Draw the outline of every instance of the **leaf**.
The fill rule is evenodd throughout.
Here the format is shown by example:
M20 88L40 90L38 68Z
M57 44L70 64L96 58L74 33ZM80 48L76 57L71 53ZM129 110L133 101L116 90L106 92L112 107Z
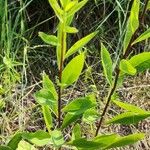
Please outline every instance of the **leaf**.
M65 31L68 33L77 33L78 31L76 28L67 26L66 27Z
M44 32L39 32L39 36L45 43L50 44L54 46L57 46L58 42L58 40L56 36L52 35L45 34Z
M77 1L71 1L66 5L65 10L66 12L73 8L73 6L74 8L77 3Z
M147 10L150 10L150 1L149 1L147 6Z
M20 141L22 140L22 133L16 133L12 138L7 145L9 147L13 150L16 150Z
M80 75L83 68L84 62L84 53L81 53L81 54L72 59L67 65L64 69L62 73L62 81L61 83L66 87L72 84L76 81L77 81Z
M74 122L74 124L76 120L77 121L80 117L81 119L82 114L76 115L75 115L72 113L67 113L64 118L63 121L61 128L63 129L67 127L69 125Z
M49 135L50 134L44 131L40 130L38 131L37 131L33 133L23 133L22 138L23 136L23 139L28 141L31 142L31 143L36 145L37 146L43 146L49 144L51 141L51 136Z
M63 8L65 8L68 3L70 3L71 0L60 0L60 2Z
M37 150L34 146L23 140L21 141L20 142L17 149L15 150Z
M84 121L82 122L90 123L90 124L94 122L98 119L98 114L96 109L92 108L90 109L88 109L88 110L84 112L82 120Z
M145 52L141 53L132 57L129 61L129 62L133 67L137 69L137 72L141 72L147 69L150 69L150 52Z
M130 62L124 59L122 59L120 63L119 69L124 73L126 73L130 75L135 75L136 73L136 69L132 66Z
M144 134L142 133L135 133L137 134L133 134L126 136L118 138L116 141L104 149L107 149L119 147L123 147L124 146L133 144L138 141L143 139L144 138Z
M145 119L149 117L150 117L150 113L148 112L143 113L139 112L141 113L130 112L126 112L121 114L120 114L116 116L107 122L107 124L112 124L110 123L117 124L124 124L122 125L136 124L140 121Z
M113 100L113 104L114 103L120 107L128 111L129 111L137 113L145 113L146 111L136 106L123 102L117 100Z
M82 0L82 1L76 4L75 5L75 6L71 8L68 12L67 18L68 17L70 16L73 15L78 11L86 4L88 0Z
M101 58L104 71L104 74L109 84L112 85L112 61L110 55L108 51L102 43L101 44Z
M132 44L133 45L137 43L147 39L150 38L150 27L149 29L140 35Z
M90 95L86 97L82 97L74 100L67 105L62 109L64 111L62 112L67 112L74 113L74 115L78 115L82 114L87 110L91 108L96 106L96 102L95 97L94 95Z
M81 134L82 136L81 132L81 128L79 124L77 123L74 127L72 131L72 140L78 139L81 138Z
M57 1L58 0L48 0L56 15L61 22L63 22L62 16L63 12L63 11L60 7Z
M84 47L82 46L85 46L90 40L94 38L94 36L99 32L94 32L84 37L75 43L67 52L65 56L65 58L69 57L70 56L82 48Z
M0 150L13 150L8 146L0 145Z
M36 92L34 96L35 96L36 101L42 106L49 106L53 112L57 115L57 102L54 97L55 96L51 93L52 92L46 89L41 89L40 91Z
M49 132L50 133L51 133L51 129L53 126L52 120L52 116L48 106L42 106L42 111L44 118L46 126Z
M58 96L57 92L53 83L49 78L48 75L47 76L44 72L43 77L43 88L48 90L52 92L50 93L52 93L54 98L57 100L58 100Z
M52 143L53 143L55 147L59 147L64 144L64 141L63 136L61 132L62 131L57 130L53 130L55 131L52 131L51 136Z
M131 10L129 19L127 23L127 27L125 37L124 42L123 46L124 44L124 53L125 53L129 44L131 40L132 36L138 28L139 26L139 16L140 4L140 0L134 0L133 3Z

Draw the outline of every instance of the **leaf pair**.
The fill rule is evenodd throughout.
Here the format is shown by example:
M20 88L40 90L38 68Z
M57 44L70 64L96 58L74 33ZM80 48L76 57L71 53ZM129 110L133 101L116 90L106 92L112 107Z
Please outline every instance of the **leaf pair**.
M111 123L116 124L125 124L123 125L132 124L136 124L140 121L146 118L150 117L150 112L148 111L143 110L136 106L123 102L115 100L113 100L114 103L120 107L126 110L127 111L123 113L116 116L107 122L109 124Z

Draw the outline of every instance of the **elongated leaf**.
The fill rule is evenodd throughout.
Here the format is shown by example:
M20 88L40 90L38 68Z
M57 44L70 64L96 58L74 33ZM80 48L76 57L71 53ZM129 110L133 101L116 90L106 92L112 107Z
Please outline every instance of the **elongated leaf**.
M127 23L127 28L124 41L124 54L125 52L126 51L132 37L132 36L138 28L139 26L139 12L140 4L140 0L134 0L133 3L131 10L129 19Z
M128 145L134 144L136 142L143 139L144 138L144 134L142 133L135 133L137 134L132 134L127 136L118 138L116 141L104 149L107 149L121 147Z
M122 102L117 100L113 100L114 103L120 107L128 111L129 111L137 113L145 113L146 111L136 106L132 105L128 103Z
M133 67L137 69L137 72L141 72L147 69L150 69L150 52L145 52L141 53L132 57L129 61L129 62Z
M107 122L109 125L110 123L117 124L121 124L125 125L132 124L136 124L140 121L149 117L150 117L150 112L140 113L130 112L126 112L121 114L120 114L116 116Z
M79 124L77 123L74 127L72 131L72 140L78 139L81 138L81 134L82 136L81 132L81 128Z
M65 29L67 33L77 33L78 31L76 28L67 26L66 25L66 29Z
M17 149L15 150L39 150L34 147L34 146L23 140L21 141L20 142Z
M64 118L63 121L61 128L63 129L67 127L69 125L74 122L75 124L75 120L76 121L83 116L81 115L83 114L75 115L73 114L75 113L67 113Z
M84 47L82 46L85 46L92 38L93 40L93 37L99 32L94 32L90 34L81 39L74 44L67 52L65 56L65 58L66 58L70 56L82 48Z
M0 145L0 150L13 150L8 146Z
M73 8L68 11L68 16L66 17L68 17L72 15L73 15L78 11L86 4L88 0L82 0L82 1L74 5L76 6L72 7Z
M67 105L63 108L63 111L66 112L74 113L74 115L78 115L82 114L87 110L91 108L96 106L96 100L94 96L95 95L90 95L86 97L82 97L74 100Z
M51 113L48 106L42 106L42 111L44 118L46 126L49 132L50 133L51 133L51 129L53 126Z
M147 39L150 38L150 27L149 29L140 35L132 44L133 45L137 43Z
M150 1L149 1L147 6L147 10L150 10Z
M101 58L104 71L104 74L109 84L112 85L112 61L110 55L108 51L102 43L101 45Z
M77 81L80 75L83 68L84 62L84 53L81 53L81 54L72 59L67 65L64 69L62 73L62 84L66 86L64 87L66 87L72 84L76 81Z
M39 32L39 36L45 43L50 44L54 46L57 46L58 42L58 40L56 36L52 35L45 34L44 32Z
M54 147L58 147L57 148L64 144L64 141L63 136L61 132L62 131L57 130L53 130L55 131L52 131L51 136L51 140L54 145Z
M63 21L62 17L63 11L60 7L57 1L58 0L48 0L56 15L62 23Z
M63 8L65 8L67 4L69 4L71 0L60 0L60 2Z
M136 74L136 70L130 63L130 62L124 59L122 60L121 60L119 68L123 73L126 73L130 75L135 75Z
M72 1L70 2L66 5L65 10L66 12L73 8L73 6L74 8L77 3L77 1Z
M22 140L22 133L18 133L14 135L12 139L11 139L7 145L9 147L13 150L16 150L20 141Z
M52 93L54 98L57 100L58 100L58 96L57 92L53 83L49 78L48 75L47 76L44 72L43 77L43 88L48 90L52 92L50 93Z
M22 138L36 145L37 146L43 146L49 144L51 141L51 136L49 135L50 134L44 131L41 130L37 131L34 133L23 133L22 137L24 137Z

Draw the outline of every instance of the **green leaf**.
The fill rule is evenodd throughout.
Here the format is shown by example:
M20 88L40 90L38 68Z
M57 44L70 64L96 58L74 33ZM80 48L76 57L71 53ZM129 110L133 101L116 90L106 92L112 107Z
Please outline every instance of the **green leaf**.
M62 144L63 146L64 142L63 136L61 132L62 131L57 130L53 130L55 131L52 131L51 136L52 143L53 143L55 147L61 147Z
M64 111L62 112L67 112L74 113L74 115L78 115L82 114L87 110L91 108L96 106L96 100L94 95L90 95L86 97L82 97L74 100L67 105L62 109Z
M20 141L22 140L22 133L16 133L12 138L7 145L8 146L13 150L16 150Z
M63 11L60 7L57 1L58 0L48 0L56 15L61 22L63 22L62 16L63 12Z
M16 150L39 150L34 147L34 146L23 140L19 142L18 147Z
M137 43L147 39L150 38L150 27L149 29L140 35L132 44L133 45Z
M63 8L65 8L67 4L68 4L72 1L70 0L60 0L60 2Z
M129 44L131 40L132 36L138 28L139 26L139 16L140 4L140 0L134 0L133 3L131 10L129 19L127 23L127 27L124 41L124 53L125 53Z
M120 107L128 111L134 112L137 113L145 113L146 111L136 106L123 102L116 100L111 101Z
M68 33L77 33L78 31L75 27L71 27L67 26L66 27L65 31Z
M78 139L81 138L82 133L81 132L81 128L79 124L77 123L74 127L72 131L72 140Z
M76 81L77 81L80 75L83 68L84 62L84 53L81 53L81 54L72 59L67 65L64 69L62 73L62 84L66 86L64 87L66 87L72 84Z
M124 73L126 73L130 75L135 75L136 74L136 70L129 61L128 61L124 59L122 59L120 63L119 69Z
M37 146L44 146L50 143L51 141L51 136L49 135L50 134L44 131L41 130L37 131L34 133L23 133L22 137L24 137L22 138L32 143L33 144L35 144Z
M51 93L52 92L46 89L41 89L40 91L36 92L34 96L35 96L36 101L42 106L49 106L51 108L52 112L54 112L57 116L57 102L54 97L55 96Z
M50 44L54 46L57 46L58 42L58 40L56 36L52 35L45 34L44 32L39 32L39 36L45 43Z
M131 112L126 112L121 114L120 114L116 116L107 122L107 124L112 124L110 123L117 124L124 124L122 125L136 124L140 121L145 119L149 117L150 117L150 112L144 112L146 113L142 112L144 113L139 112L141 113Z
M68 10L69 12L71 8L72 10L73 6L74 8L77 3L77 1L73 1L69 2L66 6L65 9L66 13Z
M75 124L75 120L76 121L83 116L81 115L83 114L75 115L72 113L67 113L64 118L63 121L61 128L63 129L67 127L69 125L74 122Z
M94 38L94 36L99 32L94 32L84 37L75 43L67 52L65 56L65 58L69 57L70 56L82 48L84 47L82 46L85 46L90 40Z
M53 126L52 120L52 116L48 106L42 106L42 111L44 118L46 126L49 132L50 133L51 133L51 129Z
M147 6L147 10L150 10L150 0L149 1Z
M52 93L54 98L57 100L58 100L58 96L57 92L53 83L49 78L48 75L47 76L44 72L43 74L43 88L48 90L52 92L50 93Z
M90 123L90 124L94 122L98 119L99 115L100 114L98 114L96 109L91 108L91 109L88 110L84 112L82 120L84 121L82 122Z
M144 134L142 133L135 133L137 134L133 134L126 136L118 138L116 141L104 149L107 149L119 147L123 147L124 146L133 144L138 141L143 139L144 138Z
M6 146L0 145L0 150L13 150L8 146Z
M112 85L112 61L110 55L108 51L102 43L101 44L101 58L104 71L104 74L109 84Z
M82 1L76 4L75 5L75 6L71 8L68 12L67 18L68 17L75 14L77 12L86 4L88 0L82 0Z
M150 52L145 52L141 53L132 57L129 61L129 62L133 67L137 69L137 72L141 72L147 69L150 69Z

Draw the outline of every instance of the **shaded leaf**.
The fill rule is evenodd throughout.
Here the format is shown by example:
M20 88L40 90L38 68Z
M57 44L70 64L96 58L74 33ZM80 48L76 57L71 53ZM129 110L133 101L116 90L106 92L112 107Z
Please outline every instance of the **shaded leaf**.
M132 44L133 45L137 43L147 39L150 38L150 27L149 29L140 35Z
M33 144L35 144L37 146L43 146L49 144L51 141L51 136L49 135L50 134L44 131L41 130L37 131L33 133L23 133L22 137L24 137L22 138L32 143Z
M6 146L0 145L0 150L13 150L8 146Z
M79 124L78 123L73 127L72 134L72 140L78 139L81 138L81 134L82 136L81 132L81 128Z
M140 113L130 112L127 112L120 114L116 116L107 122L107 124L112 124L110 123L117 124L121 124L125 125L132 124L136 124L140 121L149 117L150 117L150 112Z
M94 32L84 37L75 43L67 52L65 56L65 58L69 57L70 56L82 48L84 47L82 46L85 46L90 40L94 38L94 36L99 32Z
M130 75L135 75L136 74L136 70L129 61L128 61L124 59L122 59L120 63L119 69L124 73L126 73Z
M72 84L76 81L77 81L80 75L83 68L84 62L84 53L81 53L81 54L72 59L67 65L64 69L62 73L62 81L61 83L66 87Z
M104 71L104 74L109 84L112 85L112 61L110 55L108 51L102 43L101 44L101 58Z
M55 46L57 46L58 42L58 40L56 36L52 35L45 34L44 32L39 32L39 36L45 43Z

